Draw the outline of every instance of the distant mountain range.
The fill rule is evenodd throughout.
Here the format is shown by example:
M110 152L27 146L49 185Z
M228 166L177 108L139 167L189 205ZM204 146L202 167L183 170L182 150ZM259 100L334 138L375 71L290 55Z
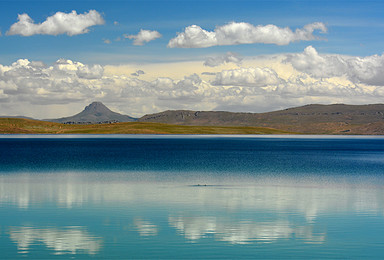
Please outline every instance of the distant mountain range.
M185 110L167 111L143 116L137 121L144 122L153 122L182 125L223 126L245 126L268 127L291 132L306 133L310 134L333 133L366 134L384 134L384 104L358 105L347 105L341 104L325 105L314 104L265 113L239 113L216 111L193 111Z
M86 124L105 123L128 122L149 122L179 125L200 126L243 126L264 127L278 129L283 131L310 134L384 134L384 104L360 105L346 105L342 104L324 105L315 104L264 113L241 113L218 111L206 111L172 110L153 114L149 114L139 118L134 118L130 116L117 113L112 111L100 102L94 102L89 105L81 112L73 116L55 119L47 119L46 121L68 124Z
M254 126L261 126L281 124L319 123L334 122L353 123L360 124L384 121L384 104L364 105L347 105L341 104L325 105L313 104L304 106L291 108L272 112L260 113L240 113L216 111L201 111L179 110L167 111L143 116L139 121L154 122L158 122L172 124L195 125L231 125Z

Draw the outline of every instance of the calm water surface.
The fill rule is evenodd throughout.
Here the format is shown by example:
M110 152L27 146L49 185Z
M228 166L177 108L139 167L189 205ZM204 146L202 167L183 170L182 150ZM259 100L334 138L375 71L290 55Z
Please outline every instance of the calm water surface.
M258 136L64 136L14 136L2 135L0 141L0 258L46 258L227 258L356 258L381 258L384 252L384 137Z

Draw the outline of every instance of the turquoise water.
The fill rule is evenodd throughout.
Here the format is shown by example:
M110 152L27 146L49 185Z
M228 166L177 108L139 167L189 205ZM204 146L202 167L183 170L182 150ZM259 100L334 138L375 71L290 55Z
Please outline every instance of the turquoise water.
M384 138L377 137L267 136L90 136L4 136L0 136L0 246L1 258L119 258L296 258L381 258L384 252Z

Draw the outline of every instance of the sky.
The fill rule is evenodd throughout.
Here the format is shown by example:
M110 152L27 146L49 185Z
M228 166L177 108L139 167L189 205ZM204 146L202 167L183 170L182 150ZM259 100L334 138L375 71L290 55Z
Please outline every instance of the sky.
M241 112L263 112L310 104L364 104L383 103L384 93L384 58L383 54L384 32L384 1L323 1L309 0L305 1L277 0L264 1L250 0L167 0L114 0L102 1L80 0L76 1L54 0L37 1L33 0L0 0L0 115L16 116L21 115L39 119L69 116L79 112L92 101L101 101L114 111L137 117L166 110L184 109L191 110L213 110Z

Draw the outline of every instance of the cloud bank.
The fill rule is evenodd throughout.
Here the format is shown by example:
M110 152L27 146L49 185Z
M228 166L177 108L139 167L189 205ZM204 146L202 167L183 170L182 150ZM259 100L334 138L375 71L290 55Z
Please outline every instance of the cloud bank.
M334 54L319 54L315 48L311 46L308 46L303 53L288 55L284 62L291 63L294 68L315 78L326 78L346 76L352 83L360 83L379 86L384 86L384 55L377 55L362 57L345 56Z
M274 70L267 68L239 68L241 69L226 70L216 73L216 77L212 84L215 85L240 86L261 87L271 85L277 85L283 81L277 74Z
M90 10L90 11L83 14L79 14L75 11L68 13L58 12L51 16L47 18L44 22L37 24L26 13L18 15L18 22L12 25L6 35L15 35L30 36L38 34L45 35L53 35L66 34L72 36L80 34L84 34L89 32L89 27L96 25L101 25L105 23L104 19L102 18L101 14L94 10Z
M134 39L133 44L135 45L139 45L139 46L143 45L148 42L152 41L161 37L162 36L159 32L155 31L145 30L141 29L139 33L136 35L126 35L125 37L129 39Z
M323 33L327 33L327 28L323 23L319 22L305 25L302 29L297 29L293 32L289 27L282 28L275 25L254 25L242 22L241 23L231 22L231 23L221 26L216 27L214 31L208 31L203 29L197 25L192 25L185 28L184 32L180 33L174 38L169 41L168 46L170 48L203 48L222 45L233 45L258 43L282 45L287 45L292 42L301 41L307 41L320 39L312 33L317 30Z
M214 66L210 72L199 75L193 72L178 79L165 76L151 77L151 67L142 66L142 70L132 68L125 73L111 73L110 67L105 74L105 67L97 64L91 65L65 59L60 59L50 65L37 61L21 59L8 66L0 64L0 110L3 115L24 115L39 118L51 118L75 114L85 105L95 100L103 101L116 111L139 117L145 114L172 109L208 110L223 110L239 112L261 112L314 103L328 104L333 103L365 104L370 103L381 103L384 97L384 67L383 56L356 57L333 54L319 54L314 47L309 46L301 53L286 54L263 59L271 63L264 66L250 65L256 58L243 60L242 67L233 65L233 69L221 70ZM177 70L180 64L162 64L169 67L165 70ZM206 68L199 62L195 62L201 66L201 72ZM41 111L34 111L35 107L40 107ZM61 109L56 108L62 103ZM204 76L208 73L213 76ZM68 111L62 109L68 107Z

